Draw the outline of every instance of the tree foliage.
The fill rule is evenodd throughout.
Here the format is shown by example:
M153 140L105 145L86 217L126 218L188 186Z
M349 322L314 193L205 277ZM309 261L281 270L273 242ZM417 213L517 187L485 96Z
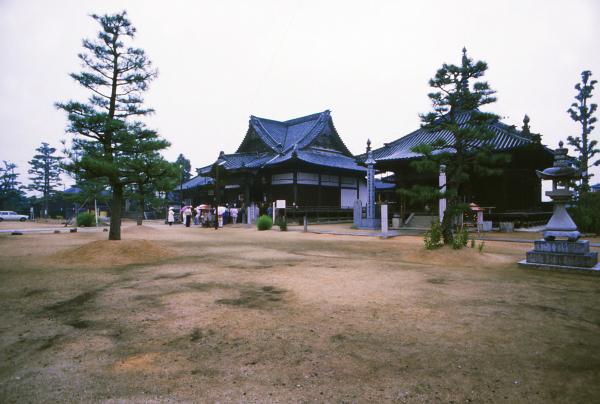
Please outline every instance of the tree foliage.
M80 179L105 180L112 189L111 214L109 240L119 240L124 188L137 180L137 157L158 152L168 145L154 130L150 130L138 119L154 111L143 106L143 94L148 88L150 82L158 75L143 50L129 45L136 32L125 12L112 15L92 15L93 19L99 23L101 28L95 40L83 39L83 52L78 55L84 69L79 73L72 73L71 77L91 93L87 102L70 101L56 105L68 113L69 124L67 131L73 134L72 145L68 155L70 160L65 166L70 172L78 172Z
M137 174L132 190L131 197L138 202L139 211L137 224L141 226L144 216L144 210L147 204L156 205L164 202L164 198L158 198L159 194L165 195L169 191L174 189L179 180L179 166L175 163L171 163L167 161L158 153L152 153L148 154L143 154L134 159L134 164Z
M479 107L495 102L494 92L486 81L474 81L483 77L488 67L484 61L473 62L464 49L461 64L457 65L444 63L428 84L435 90L428 95L432 103L432 111L421 115L422 127L429 132L446 133L451 136L439 136L432 142L415 146L412 150L423 157L413 162L413 166L420 172L436 173L444 165L447 179L445 192L438 188L420 186L413 188L413 199L438 197L446 197L447 205L441 227L445 244L451 244L453 239L453 219L467 208L467 204L461 203L460 197L464 187L474 176L485 176L501 174L498 165L507 161L508 157L502 154L493 153L489 141L495 136L489 125L498 121L498 115L480 111Z
M24 188L18 180L18 174L14 171L17 167L15 164L7 161L3 161L3 167L0 166L0 209L7 210L13 210L18 211L26 208L28 203L23 191Z
M581 183L577 188L579 194L584 194L590 191L589 180L593 175L588 172L590 167L600 165L600 159L594 162L592 162L594 156L600 152L597 147L597 140L591 140L589 136L594 128L594 123L598 120L593 116L597 108L597 104L590 103L596 80L589 80L593 73L588 70L581 72L582 81L573 87L578 91L574 98L576 100L567 111L572 120L582 125L581 136L569 136L567 139L568 144L576 149L579 154L576 164L582 173L582 178Z
M531 132L531 129L529 124L530 120L530 117L526 114L525 113L523 120L523 125L521 129L521 134L526 137L532 140L535 144L540 145L541 145L541 134Z
M188 182L191 178L191 164L190 160L186 158L183 154L179 154L179 155L174 163L178 165L182 171L182 176L183 182Z
M28 171L30 183L27 188L41 193L43 198L43 206L42 213L43 217L47 217L48 211L48 203L50 198L55 192L55 188L61 185L61 181L60 176L61 172L60 163L63 157L55 156L56 148L51 147L47 142L42 142L41 146L36 149L37 154L34 155L32 160L29 161L30 168Z

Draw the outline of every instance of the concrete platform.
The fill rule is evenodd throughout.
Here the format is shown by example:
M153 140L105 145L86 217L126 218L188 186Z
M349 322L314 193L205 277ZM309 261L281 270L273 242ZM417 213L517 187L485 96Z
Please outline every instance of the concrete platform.
M542 270L554 271L563 272L574 272L583 274L596 275L600 276L600 263L599 263L592 267L561 266L557 265L534 263L528 262L525 260L523 260L518 263L519 266L526 268Z

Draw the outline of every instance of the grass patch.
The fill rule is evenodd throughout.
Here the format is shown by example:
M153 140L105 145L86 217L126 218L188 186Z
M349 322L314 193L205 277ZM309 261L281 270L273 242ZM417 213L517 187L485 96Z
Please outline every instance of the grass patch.
M186 273L180 274L165 274L159 275L153 278L154 280L167 279L180 279L188 277L192 275L191 271Z
M96 289L84 292L70 299L64 300L45 307L44 310L59 318L64 324L71 326L77 329L84 329L89 328L92 324L92 322L81 319L82 314L86 311L86 304L95 298L101 289Z
M215 289L230 289L234 287L232 285L218 282L194 282L192 283L188 283L186 286L193 289L204 292L209 291Z
M347 337L342 334L336 334L332 336L331 335L330 340L331 342L336 343L344 342L347 338Z
M240 295L238 298L224 299L219 299L215 301L216 303L234 306L256 309L263 309L271 307L275 304L282 301L282 296L286 291L282 289L278 289L272 286L265 286L261 287L247 287L240 290Z
M23 297L30 297L44 293L48 290L44 289L29 289L25 288L23 292Z
M190 334L190 341L195 342L197 342L207 338L214 335L216 333L211 329L204 331L203 332L200 328L196 327L195 327Z
M202 376L212 378L217 376L221 373L218 370L210 368L196 368L191 371L192 376L193 375Z
M81 310L83 305L94 298L100 290L91 290L82 293L70 299L58 302L52 305L46 306L46 310L59 314L68 314L77 312Z
M55 345L57 341L61 338L61 334L57 334L45 340L43 344L38 348L38 351L43 351L48 349Z
M77 329L86 329L91 327L92 323L92 322L85 320L83 320L78 318L66 322L65 324L66 324L73 327Z
M433 284L446 285L447 283L446 279L442 278L431 278L426 280L429 283Z

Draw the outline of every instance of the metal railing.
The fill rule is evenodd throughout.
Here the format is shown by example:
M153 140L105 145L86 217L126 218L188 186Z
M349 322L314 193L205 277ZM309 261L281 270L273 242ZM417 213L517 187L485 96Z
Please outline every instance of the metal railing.
M303 224L303 219L306 215L309 224L312 223L329 223L352 222L353 218L353 209L351 208L325 207L308 206L304 207L298 207L288 208L286 211L286 215L288 222L294 223Z

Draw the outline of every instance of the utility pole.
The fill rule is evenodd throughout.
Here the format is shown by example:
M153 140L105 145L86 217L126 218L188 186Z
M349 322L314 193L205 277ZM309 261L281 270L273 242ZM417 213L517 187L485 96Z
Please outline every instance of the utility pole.
M218 230L219 226L218 214L219 200L219 159L215 167L216 174L215 172L215 230Z
M183 201L183 190L182 186L183 180L183 165L181 164L179 165L180 169L180 207L183 207L184 202Z

